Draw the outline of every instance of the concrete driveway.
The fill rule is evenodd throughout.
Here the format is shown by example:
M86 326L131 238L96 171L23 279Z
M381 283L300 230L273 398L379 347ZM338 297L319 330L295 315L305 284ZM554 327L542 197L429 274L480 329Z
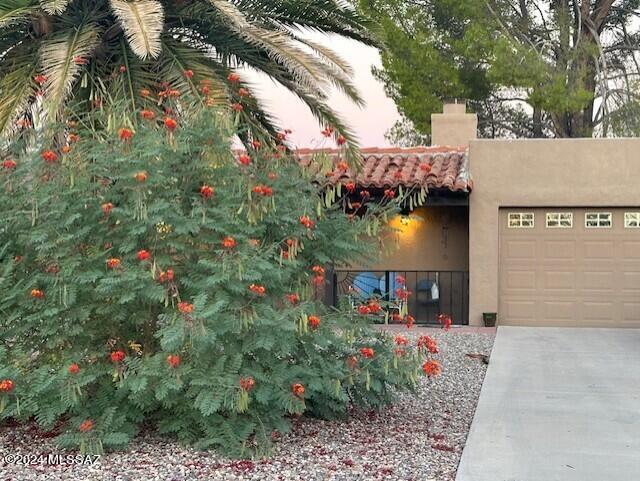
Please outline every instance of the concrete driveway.
M455 481L625 481L640 480L640 329L548 328L499 327L490 362L471 429Z

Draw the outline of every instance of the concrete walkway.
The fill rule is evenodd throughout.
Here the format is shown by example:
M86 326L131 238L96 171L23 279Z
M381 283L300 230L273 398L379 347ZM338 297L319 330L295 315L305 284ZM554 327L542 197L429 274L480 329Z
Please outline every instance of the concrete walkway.
M640 481L640 330L499 327L490 362L471 429L455 481Z

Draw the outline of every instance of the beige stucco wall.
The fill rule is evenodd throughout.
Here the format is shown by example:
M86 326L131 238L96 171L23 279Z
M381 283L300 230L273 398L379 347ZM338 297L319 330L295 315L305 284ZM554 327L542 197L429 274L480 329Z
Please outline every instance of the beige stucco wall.
M499 211L500 207L545 207L550 206L593 207L640 206L640 139L564 139L560 140L517 140L513 141L475 140L470 143L470 168L474 182L474 189L470 197L470 248L469 253L470 275L470 325L481 325L483 312L496 312L498 307Z
M385 240L385 248L386 252L382 252L380 260L372 265L368 266L360 266L354 269L363 268L370 270L382 270L461 271L468 271L468 208L464 206L434 206L419 208L415 210L408 225L402 225L399 215L391 220L391 226L398 230Z

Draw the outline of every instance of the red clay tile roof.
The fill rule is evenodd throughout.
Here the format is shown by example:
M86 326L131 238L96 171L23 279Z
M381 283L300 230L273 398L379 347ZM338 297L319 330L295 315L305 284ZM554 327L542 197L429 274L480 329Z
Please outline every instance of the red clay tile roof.
M470 192L474 186L469 172L468 153L467 147L437 147L397 148L362 148L363 161L360 172L355 173L350 169L342 171L335 168L340 156L340 151L328 149L296 149L295 154L303 165L311 166L312 160L320 156L334 163L334 172L326 179L333 184L344 183L352 181L364 188L396 188L401 185L408 187L425 187L429 189L445 189L455 192ZM430 165L430 170L422 170L421 163Z

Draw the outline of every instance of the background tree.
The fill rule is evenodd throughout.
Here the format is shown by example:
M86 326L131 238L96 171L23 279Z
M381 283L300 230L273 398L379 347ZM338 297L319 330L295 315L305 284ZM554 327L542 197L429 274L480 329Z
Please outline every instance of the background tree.
M346 2L338 0L288 0L275 2L268 0L188 0L172 1L150 0L0 0L0 134L4 134L37 120L54 121L59 119L68 101L73 99L84 107L75 106L73 110L98 108L102 102L125 100L134 112L167 96L200 99L192 94L205 92L207 98L198 101L213 103L229 96L240 120L260 135L275 132L273 121L238 78L232 75L230 89L227 80L232 69L248 67L264 73L297 95L321 122L335 127L336 139L340 134L351 140L351 133L326 103L328 86L336 86L356 103L362 103L362 98L351 83L351 68L337 53L302 36L303 29L337 34L369 44L373 42L367 31L368 23Z
M360 0L361 9L378 21L386 46L383 56L383 69L376 71L407 121L422 133L430 133L430 114L441 111L442 99L448 97L468 97L472 108L478 113L480 133L485 137L582 137L615 135L629 133L629 107L638 101L637 81L640 75L639 49L640 0L492 0L480 2L457 0Z

